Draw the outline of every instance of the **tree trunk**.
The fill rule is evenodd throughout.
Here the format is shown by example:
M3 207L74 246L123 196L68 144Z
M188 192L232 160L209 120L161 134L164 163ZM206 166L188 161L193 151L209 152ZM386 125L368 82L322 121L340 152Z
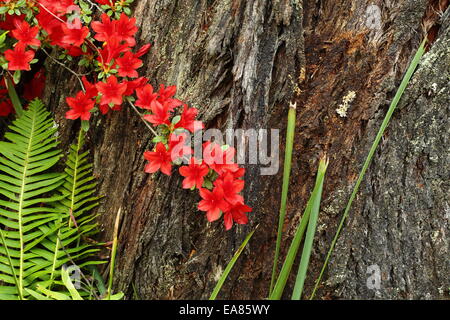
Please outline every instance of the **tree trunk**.
M297 121L294 157L282 253L285 254L312 187L320 153L326 153L330 159L316 239L306 287L306 296L310 293L362 164L398 85L422 38L427 34L432 43L404 96L369 170L331 260L319 298L448 298L449 276L448 248L450 207L445 197L449 186L449 112L450 20L447 0L354 1L250 0L138 0L134 10L140 29L139 42L155 44L140 71L155 84L177 84L179 98L199 108L202 120L214 128L278 128L284 133L289 102L297 102ZM131 298L154 299L207 299L219 276L244 237L260 225L221 291L220 298L261 299L267 297L272 265L281 188L281 170L275 176L261 176L259 166L247 165L245 198L253 208L249 224L224 231L221 223L209 223L196 208L198 194L181 189L181 178L176 172L171 176L144 174L143 152L151 147L151 135L130 108L92 120L88 136L102 195L107 196L99 211L103 239L110 240L116 213L121 206L124 214L121 224L115 285ZM56 112L63 144L70 143L80 124L64 119L65 97L78 90L76 78L48 59L46 102ZM381 284L378 289L367 285L368 267L375 265L381 270ZM351 90L357 93L344 118L335 111ZM289 280L287 291L291 291L294 279Z

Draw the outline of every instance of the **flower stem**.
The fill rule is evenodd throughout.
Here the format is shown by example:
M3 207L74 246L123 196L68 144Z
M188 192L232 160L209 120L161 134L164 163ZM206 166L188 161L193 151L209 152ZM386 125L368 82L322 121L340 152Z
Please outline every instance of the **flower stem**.
M147 121L146 122L142 115L133 103L128 99L128 102L136 113L138 114L140 118L145 124L149 130L153 133L155 137L159 135L156 132Z

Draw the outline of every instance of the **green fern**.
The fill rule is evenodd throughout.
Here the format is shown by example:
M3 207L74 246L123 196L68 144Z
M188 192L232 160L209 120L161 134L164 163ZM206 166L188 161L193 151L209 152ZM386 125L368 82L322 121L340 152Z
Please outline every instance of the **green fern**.
M64 182L65 175L48 171L57 164L62 155L60 151L56 149L57 143L55 135L57 129L41 101L36 100L29 104L28 110L10 125L5 137L8 141L0 141L0 224L6 228L0 231L0 236L2 244L0 248L0 281L6 285L0 286L1 298L12 299L16 297L23 299L25 295L24 288L31 285L35 279L34 274L40 276L47 266L39 264L40 256L39 249L35 247L58 228L56 222L62 214L57 209L50 206L54 202L62 200L66 195L55 192ZM8 287L14 284L14 288Z
M31 292L38 287L50 289L54 285L64 289L61 270L64 265L75 263L80 267L103 262L89 259L99 248L86 242L84 238L96 232L97 228L94 215L90 214L90 210L98 205L98 197L94 196L96 185L92 172L92 164L88 163L88 152L81 153L85 137L80 133L67 158L65 174L51 172L63 154L57 149L56 130L54 123L41 101L34 100L26 112L10 125L5 137L10 142L0 142L0 299L14 299L37 298Z
M60 275L62 265L68 262L77 262L78 267L83 267L87 265L104 263L103 261L89 260L84 259L92 255L99 250L95 246L87 244L83 244L82 238L96 233L98 229L94 220L96 216L90 213L92 209L99 205L99 197L94 196L97 184L95 178L92 174L93 166L88 160L89 151L82 152L84 144L84 131L80 130L76 143L70 146L70 152L67 158L65 171L66 177L60 191L69 195L57 203L56 207L59 211L67 214L67 219L60 221L61 225L57 234L51 234L44 243L47 247L54 246L59 252L55 254L51 272L51 280Z

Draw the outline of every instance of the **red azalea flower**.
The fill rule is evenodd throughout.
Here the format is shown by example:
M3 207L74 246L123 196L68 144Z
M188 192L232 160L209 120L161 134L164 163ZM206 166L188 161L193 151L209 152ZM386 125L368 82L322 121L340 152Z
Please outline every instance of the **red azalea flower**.
M66 98L67 103L72 108L66 114L66 118L74 120L80 118L83 120L89 120L91 115L90 111L94 106L95 102L91 99L84 93L81 91L77 93L75 98L70 97Z
M64 34L63 23L62 23L58 20L54 19L50 14L50 18L53 19L48 22L39 21L39 25L48 33L48 38L50 39L50 43L52 46L69 47L63 42ZM36 17L39 17L40 13L39 15Z
M107 105L101 104L100 106L99 104L99 109L102 114L104 115L108 113L110 109L109 105Z
M145 168L145 172L149 173L153 173L159 170L163 173L170 176L172 167L170 152L166 148L166 146L160 142L156 144L155 152L146 151L144 154L145 159L149 161Z
M151 44L145 44L147 45L143 45L136 53L136 57L138 57L138 58L146 54L150 50L151 46Z
M78 57L85 54L80 47L77 46L65 45L62 47L67 50L67 54L73 57Z
M214 186L222 188L224 192L224 197L229 203L233 205L244 201L243 197L239 193L243 190L244 186L244 181L235 179L231 173L227 173L223 176L221 176L214 182Z
M227 230L231 229L232 225L233 225L233 221L239 224L247 224L248 222L248 218L246 214L244 213L250 212L253 210L248 206L242 203L238 203L232 206L231 206L229 210L228 211L224 213L224 221L225 229Z
M93 21L91 24L92 29L97 33L94 38L99 41L103 42L107 42L116 32L115 29L115 25L111 20L109 16L105 13L104 12L101 16L101 22L99 21Z
M73 46L77 47L81 46L88 35L89 33L89 29L85 26L81 28L77 29L77 28L72 29L67 27L63 24L63 30L65 35L64 35L62 39L62 43L69 46Z
M41 43L39 39L36 39L37 36L39 32L39 28L37 26L33 27L30 27L29 23L25 21L15 20L14 23L16 29L12 30L12 34L14 38L24 45L30 45L37 46L39 47Z
M52 12L52 13L56 15L61 16L66 13L67 8L75 4L73 0L56 0L58 1L52 0L39 0L38 2L44 6L48 10Z
M157 101L155 101L151 104L151 108L152 114L148 114L143 117L145 120L151 123L155 126L157 126L163 124L170 125L169 116L169 112L167 106L168 105L163 105Z
M183 104L180 100L172 98L176 93L177 88L175 87L177 86L169 86L166 88L162 83L158 92L159 98L158 96L158 101L162 104L167 104L169 108L169 111L171 111L175 108L182 105Z
M177 90L176 86L171 86L165 87L164 84L161 84L158 93L161 99L164 100L171 98L175 95Z
M226 172L236 172L239 168L237 164L233 162L234 155L235 153L235 149L230 147L224 151L222 149L217 143L206 142L203 146L204 150L203 151L203 158L205 162L209 165L211 169L215 170L218 174L222 174Z
M199 190L200 196L204 199L200 201L198 205L198 209L202 211L206 211L208 221L212 222L220 218L221 211L225 212L229 210L229 205L224 199L224 192L220 187L216 187L212 191L202 188Z
M30 63L33 59L35 55L34 51L31 50L25 51L25 45L21 44L22 43L17 43L13 50L10 49L5 51L4 55L8 63L8 70L30 70Z
M108 105L100 105L99 108L100 112L104 115L108 113L111 110L116 111L120 111L121 109L121 105L115 105L112 107L111 107Z
M127 84L127 89L124 94L126 96L128 96L133 95L134 91L138 89L143 87L148 81L148 79L144 77L140 77L136 79L131 81L125 81L123 82Z
M0 21L0 29L2 30L11 31L16 28L16 26L15 28L16 23L20 23L25 20L26 16L27 15L23 14L19 15L20 16L14 15L5 14L1 17L5 19L4 21Z
M110 60L115 59L119 57L121 53L127 52L130 48L125 44L121 44L118 36L114 36L110 38L109 39L104 48L99 50L101 56L97 60L105 65L107 65L112 61Z
M140 68L143 64L141 60L136 57L132 52L129 51L125 53L123 57L119 58L116 59L117 65L119 66L118 73L119 77L124 77L137 78L138 76L136 69Z
M187 155L191 155L192 154L192 150L190 146L186 144L187 138L187 134L183 132L184 133L171 133L169 139L169 149L171 153L171 157L172 161L175 161Z
M245 174L245 168L237 168L239 169L234 172L228 171L228 172L232 174L235 179L237 179L243 177Z
M103 94L102 95L100 104L109 104L111 103L117 105L121 105L123 101L123 95L127 88L127 83L118 83L116 76L110 76L107 80L107 82L100 82L96 84L99 93Z
M189 165L180 167L179 170L180 174L185 178L182 183L182 187L186 189L190 189L196 186L199 190L202 186L204 181L204 177L209 173L209 168L203 163L201 163L192 157L190 160Z
M175 128L184 128L188 130L193 133L195 130L199 130L204 128L204 126L202 122L198 121L195 120L198 114L198 110L195 108L190 108L185 104L184 103L183 109L180 120L175 126ZM193 125L198 124L195 126Z
M113 5L114 7L114 1L112 0L96 0L97 3L101 5L108 5L112 7Z
M90 83L84 75L82 78L82 81L86 92L86 96L90 98L93 98L97 96L98 94L98 90L95 84Z
M151 105L155 100L156 102L157 94L158 93L154 93L154 90L152 84L148 84L144 86L144 87L136 89L136 92L138 99L135 104L139 107L141 108L150 110L151 109Z
M136 20L136 18L131 18L131 19L126 15L122 12L119 19L114 21L116 25L116 32L120 39L120 41L125 41L127 45L131 47L135 45L136 43L134 36L138 30L138 29L135 24Z

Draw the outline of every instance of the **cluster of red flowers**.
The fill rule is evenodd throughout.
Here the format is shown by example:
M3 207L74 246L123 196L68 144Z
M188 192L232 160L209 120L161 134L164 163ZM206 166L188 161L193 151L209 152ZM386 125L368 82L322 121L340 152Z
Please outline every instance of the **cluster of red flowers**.
M246 213L252 209L245 205L241 193L244 187L243 177L245 170L232 161L236 150L207 141L203 147L203 159L197 159L193 156L192 148L187 142L187 133L204 128L203 124L196 120L199 110L189 107L175 97L177 87L161 85L156 91L147 78L139 76L137 69L144 65L140 58L150 50L150 43L135 50L136 44L135 36L138 30L135 18L130 18L124 9L131 0L94 0L104 11L101 15L99 21L92 21L90 16L86 19L87 9L75 0L26 0L24 11L31 11L35 19L28 19L29 14L6 14L4 19L0 19L0 29L10 31L9 35L16 40L12 47L3 53L9 71L30 70L30 63L34 62L35 52L40 47L48 46L61 49L68 58L79 57L84 65L92 67L96 73L96 82L91 82L85 77L79 80L83 88L73 97L68 97L66 101L70 108L65 117L74 120L79 118L85 122L90 119L92 113L98 110L104 115L110 110L120 110L124 102L140 108L143 112L142 116L158 133L154 150L145 152L144 156L149 162L145 168L145 172L152 173L159 171L167 175L171 174L173 165L184 161L187 165L180 167L179 172L184 178L182 186L187 189L198 189L202 199L198 206L199 210L205 211L208 221L218 220L223 213L226 230L230 229L234 222L245 225L248 221ZM13 1L0 0L0 13L3 6L11 8ZM0 88L0 96L6 92ZM0 111L8 107L0 105ZM90 21L86 26L82 21ZM28 21L37 21L36 25ZM9 103L8 110L12 109Z
M154 151L147 151L144 155L149 162L145 167L145 171L149 173L153 173L159 170L166 175L171 175L172 168L172 164L178 160L183 158L187 160L187 165L179 167L179 172L184 178L181 186L185 189L198 189L202 199L198 205L198 209L206 212L207 219L211 222L219 219L223 213L225 227L227 231L232 227L233 221L239 224L248 224L247 212L251 212L251 208L244 204L244 197L240 194L244 187L244 180L241 180L245 173L245 169L238 166L233 160L235 153L235 149L230 147L225 148L215 143L207 142L203 143L203 160L194 158L192 148L186 145L185 136L183 133L179 134L172 132L169 136L169 142L168 147L161 142L157 143Z

